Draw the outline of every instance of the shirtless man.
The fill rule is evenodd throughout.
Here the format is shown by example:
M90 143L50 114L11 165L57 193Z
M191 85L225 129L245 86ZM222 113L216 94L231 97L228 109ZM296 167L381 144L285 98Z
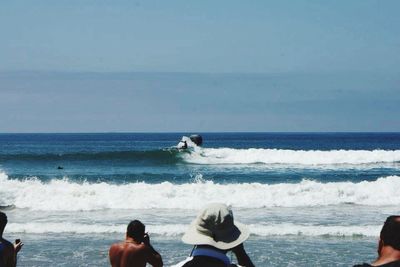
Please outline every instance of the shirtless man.
M3 267L15 267L17 264L17 253L19 252L23 245L23 243L19 240L14 244L3 238L3 233L6 225L8 221L7 218L6 214L2 212L0 212L0 266Z
M124 242L114 244L110 247L109 254L110 262L112 267L145 267L147 263L155 267L162 267L163 265L162 259L160 254L150 245L150 240L148 235L145 231L145 227L139 220L135 220L130 222L127 228L126 239Z

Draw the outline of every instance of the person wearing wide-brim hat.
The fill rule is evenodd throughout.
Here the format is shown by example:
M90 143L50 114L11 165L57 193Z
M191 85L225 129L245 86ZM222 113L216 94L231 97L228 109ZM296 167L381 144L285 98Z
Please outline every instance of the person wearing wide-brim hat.
M236 256L239 266L250 267L255 267L247 254L242 243L249 237L249 231L246 226L234 220L232 210L224 204L215 203L209 205L202 209L195 220L191 224L189 228L182 238L183 243L195 245L189 258L174 267L196 267L200 266L215 267L238 266L232 264L230 260L226 255L227 251L232 251Z

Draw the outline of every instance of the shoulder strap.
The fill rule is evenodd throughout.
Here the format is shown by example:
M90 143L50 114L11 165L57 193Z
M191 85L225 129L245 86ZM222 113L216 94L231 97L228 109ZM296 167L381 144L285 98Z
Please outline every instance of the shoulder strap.
M212 249L206 248L195 248L192 254L192 256L206 256L210 257L215 258L223 262L224 262L225 265L230 266L231 264L230 259L223 253Z

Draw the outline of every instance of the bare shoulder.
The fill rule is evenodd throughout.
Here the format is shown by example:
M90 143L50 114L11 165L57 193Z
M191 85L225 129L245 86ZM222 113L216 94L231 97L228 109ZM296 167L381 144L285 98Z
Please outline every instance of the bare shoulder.
M128 252L135 251L135 252L147 250L147 245L146 247L143 243L139 244L132 243L128 242L119 242L121 243L116 243L110 246L110 253L113 252L123 251Z
M122 242L118 242L120 243L116 243L112 244L110 248L117 248L122 247L124 243Z
M138 244L134 243L126 243L125 248L128 251L132 251L139 252L147 250L147 246L142 243Z
M109 250L109 256L110 262L112 267L119 266L120 266L121 256L123 252L122 243L114 243L116 244L112 244Z
M112 244L109 250L110 253L115 253L119 251L122 251L124 248L124 243L120 242L122 243L116 243Z

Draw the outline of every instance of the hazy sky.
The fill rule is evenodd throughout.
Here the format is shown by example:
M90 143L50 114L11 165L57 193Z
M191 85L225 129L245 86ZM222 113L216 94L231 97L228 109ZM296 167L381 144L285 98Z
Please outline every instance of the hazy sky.
M162 131L400 131L400 17L400 1L395 0L279 1L174 1L36 0L1 0L0 5L0 132Z
M189 1L161 0L157 1L51 0L2 0L0 4L0 25L1 35L0 50L2 70L42 70L127 71L252 72L327 70L397 70L400 59L400 0L357 0L317 1L313 0L241 1Z

